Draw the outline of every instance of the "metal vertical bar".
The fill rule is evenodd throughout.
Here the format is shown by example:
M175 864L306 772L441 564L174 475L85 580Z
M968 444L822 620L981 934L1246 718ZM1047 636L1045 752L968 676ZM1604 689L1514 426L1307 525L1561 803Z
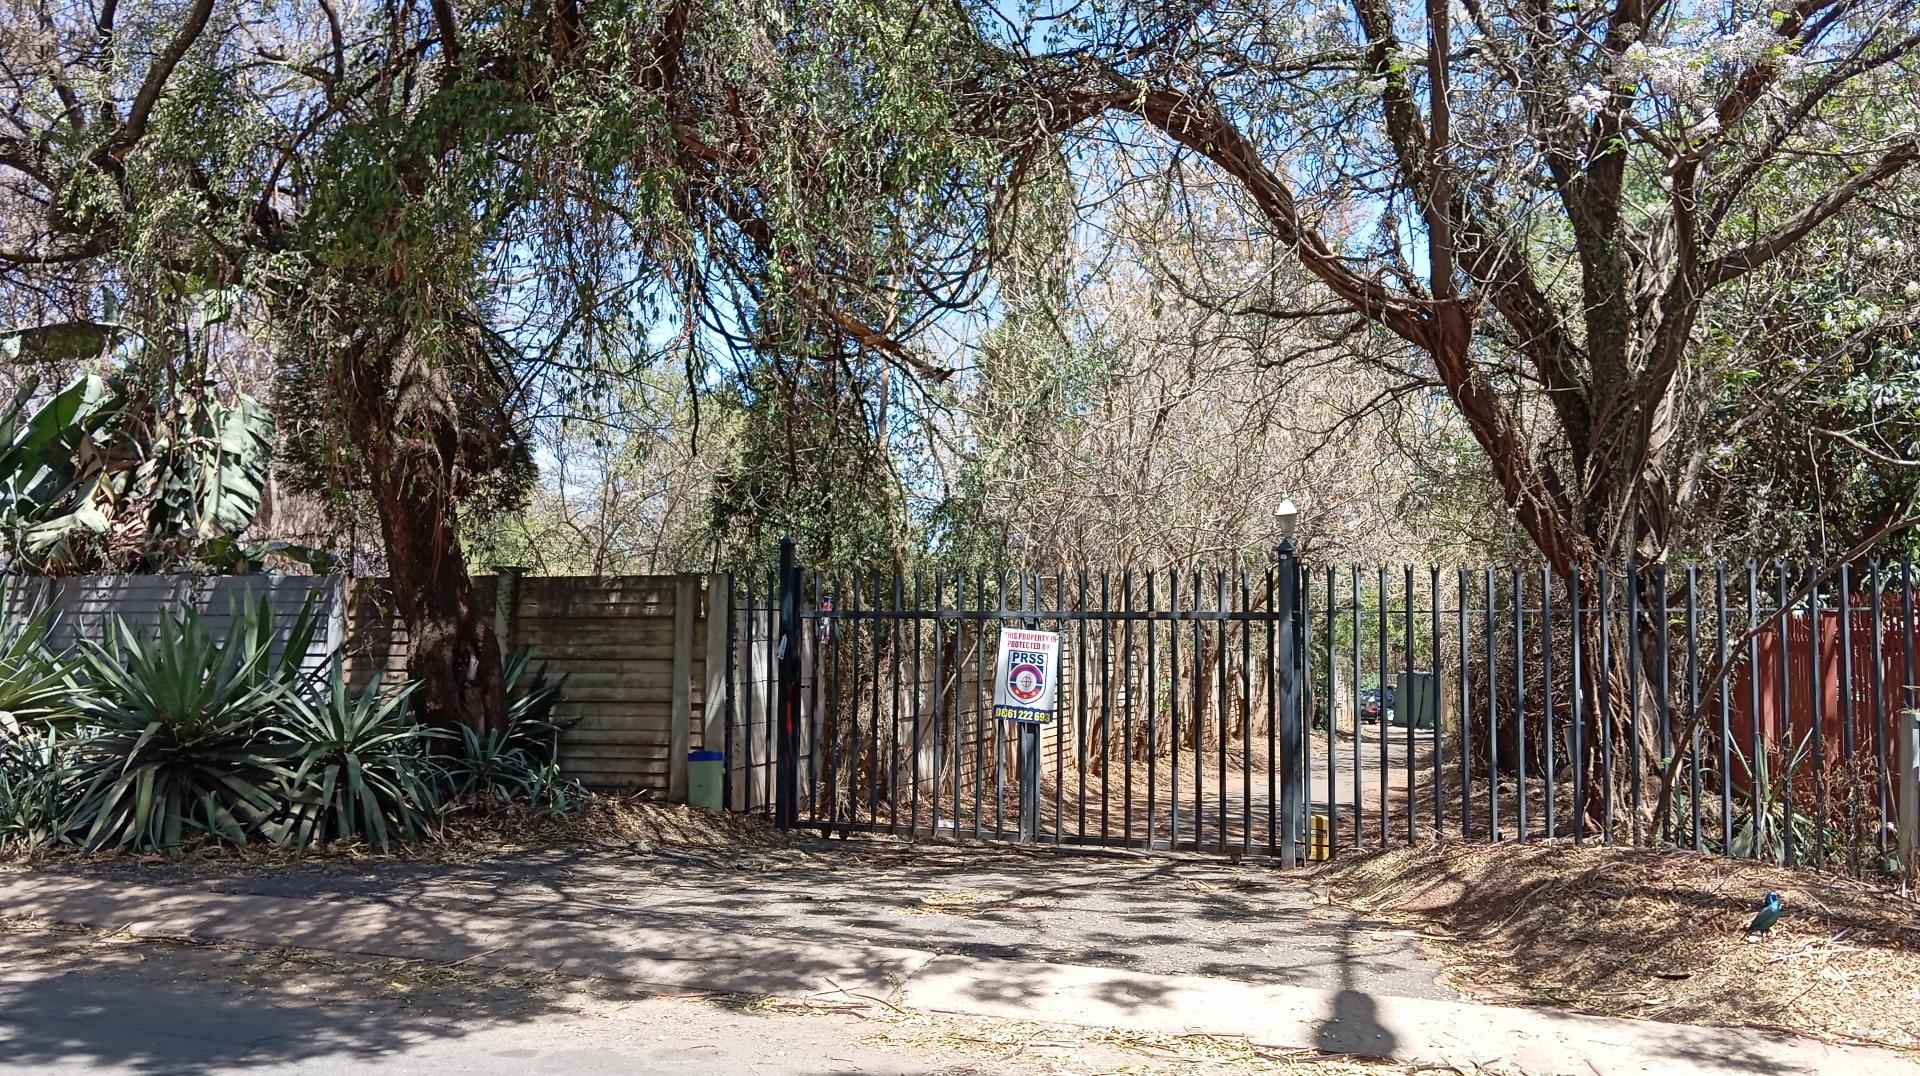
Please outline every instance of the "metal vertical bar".
M749 571L744 574L746 583L744 608L747 636L745 643L747 661L746 676L749 685L741 728L744 785L742 792L743 810L755 811L757 798L755 793L758 777L755 760L754 700L756 696L764 697L761 690L764 685L755 667L764 668L759 642L759 612L755 605L758 585L757 572Z
M1843 563L1838 567L1837 590L1837 602L1840 621L1839 643L1840 677L1838 691L1841 714L1841 756L1843 764L1851 762L1855 750L1854 717L1853 658L1850 589L1850 565Z
M796 547L792 538L782 538L780 550L780 574L778 675L779 687L777 764L776 769L776 822L780 829L791 829L796 823L798 811L798 733L800 690L800 633L799 626L800 576L796 561Z
M882 679L881 660L886 621L882 606L884 589L881 576L875 572L869 580L869 599L872 637L869 650L871 694L869 710L868 822L877 828L880 823L880 788L883 775L881 754L883 743L880 724Z
M922 640L922 616L924 609L923 576L921 570L916 569L913 582L911 643L912 649L911 723L910 732L911 739L910 764L912 768L910 790L909 833L917 833L920 829L920 817L922 796L921 757L923 743L922 702L924 695L921 658Z
M1252 845L1252 788L1251 765L1252 746L1251 727L1251 669L1252 665L1250 608L1251 600L1251 578L1248 570L1244 566L1241 570L1240 589L1241 678L1242 808L1242 848L1250 852Z
M1788 568L1786 559L1778 561L1776 572L1776 598L1779 665L1779 711L1789 764L1783 766L1780 778L1787 812L1786 823L1782 826L1783 862L1789 865L1795 862L1793 781L1791 760L1798 756L1793 733L1790 677L1790 626Z
M848 801L847 822L858 823L861 754L860 719L860 675L862 667L861 644L862 622L859 615L862 610L862 591L860 574L856 571L852 576L850 601L848 609L847 632L850 639L850 660L849 667L852 682L849 686L850 735L849 762L847 769Z
M1608 604L1611 590L1608 566L1604 563L1598 566L1596 584L1598 591L1599 643L1596 724L1600 731L1599 753L1602 769L1602 822L1600 837L1603 843L1610 843L1613 835L1614 805L1613 795L1614 783L1612 730L1614 712L1611 708L1611 624Z
M1886 852L1886 835L1890 822L1888 776L1891 772L1888 764L1884 673L1885 657L1882 598L1883 575L1880 561L1876 558L1869 563L1869 575L1872 661L1870 671L1875 768L1874 775L1877 808L1876 849L1883 860Z
M1430 668L1431 672L1434 716L1434 736L1432 752L1433 827L1436 841L1443 837L1444 810L1443 805L1442 755L1441 748L1445 706L1442 697L1444 689L1439 672L1441 665L1441 620L1439 584L1440 569L1429 564L1430 588Z
M1692 730L1689 736L1688 755L1691 841L1694 851L1699 852L1704 846L1702 830L1703 812L1701 801L1703 790L1700 775L1700 757L1703 737L1698 716L1702 703L1700 695L1698 648L1698 565L1690 562L1687 566L1686 626L1687 639L1688 713Z
M1388 732L1386 696L1387 690L1387 658L1389 647L1389 628L1386 568L1382 566L1377 568L1377 686L1379 706L1379 808L1382 848L1389 844L1391 824L1388 794L1389 777L1388 768Z
M777 740L780 704L778 688L779 644L780 640L779 625L780 608L778 598L783 585L781 573L776 569L768 574L768 595L766 632L765 639L769 690L764 723L763 757L770 768L778 765ZM776 772L767 792L766 808L777 813L778 804Z
M1355 739L1352 755L1352 797L1354 832L1354 846L1357 850L1364 847L1363 747L1364 741L1364 724L1362 710L1362 681L1363 611L1361 599L1361 574L1358 566L1352 566L1351 572L1352 626L1352 672L1353 692L1352 701L1355 730Z
M1731 724L1731 678L1727 674L1731 658L1727 643L1728 606L1724 565L1715 565L1716 648L1717 667L1722 674L1717 681L1720 724L1720 758L1722 822L1722 854L1730 854L1732 843Z
M1086 834L1086 785L1088 765L1089 730L1089 693L1091 682L1088 671L1087 628L1087 608L1089 585L1089 571L1083 564L1078 571L1078 597L1076 613L1077 636L1076 685L1077 733L1077 836L1084 841Z
M1294 841L1305 837L1309 814L1313 813L1313 699L1318 696L1313 675L1313 579L1304 559L1294 552L1294 592L1300 608L1300 639L1294 653L1294 666L1298 671L1293 694L1300 699L1300 758L1298 764L1300 775L1300 798L1297 803L1300 814L1295 816ZM1329 679L1329 695L1333 683Z
M1750 559L1746 564L1749 631L1747 637L1749 712L1749 801L1756 835L1750 846L1750 858L1758 860L1761 853L1757 815L1761 801L1758 773L1762 755L1767 749L1762 740L1761 723L1761 678L1758 629L1762 618L1758 566ZM1785 655L1783 648L1780 652L1783 663Z
M1103 569L1101 573L1101 638L1100 645L1101 691L1099 751L1099 769L1101 780L1100 838L1103 845L1110 840L1110 796L1111 776L1110 731L1112 719L1112 648L1111 631L1113 606L1111 599L1110 571Z
M839 621L837 612L835 617L824 621L821 633L820 647L824 664L824 691L826 754L826 791L824 813L816 809L816 819L828 824L838 821L838 790L841 762L838 729L838 633L835 629ZM841 590L838 577L829 580L828 599L822 611L836 611Z
M1812 585L1808 586L1807 613L1809 632L1811 715L1810 734L1813 746L1812 771L1815 799L1813 863L1816 868L1824 868L1824 850L1827 820L1824 765L1824 677L1821 660L1821 596L1815 568L1810 565L1806 571Z
M1171 568L1168 575L1169 597L1169 659L1170 761L1169 768L1170 778L1168 840L1168 850L1177 850L1180 837L1180 779L1181 745L1183 737L1180 707L1180 684L1182 677L1182 665L1180 656L1181 626L1178 617L1180 606L1179 590L1180 572Z
M931 771L931 795L929 832L937 834L939 828L943 769L945 681L944 671L946 628L943 618L945 573L936 570L933 576L933 725Z
M1159 748L1157 730L1159 715L1157 668L1158 609L1155 570L1150 568L1145 579L1146 623L1146 690L1148 706L1147 725L1147 822L1145 847L1152 850L1158 829L1157 760Z
M1490 840L1497 843L1502 839L1499 809L1499 785L1500 775L1498 721L1498 699L1495 646L1497 636L1495 579L1492 567L1484 568L1486 689L1487 715L1489 723L1487 747L1489 767L1488 787L1489 801Z
M1920 679L1916 679L1915 658L1915 630L1913 600L1912 565L1910 557L1903 557L1901 567L1901 597L1905 698L1906 708L1920 707Z
M1217 747L1217 838L1219 851L1223 853L1227 850L1229 831L1227 792L1228 760L1228 742L1231 738L1228 708L1229 664L1227 654L1229 638L1228 634L1229 584L1225 570L1215 569L1215 585L1217 593L1218 633L1216 648L1217 686L1215 693L1215 711L1219 727Z
M1203 571L1195 568L1192 581L1194 670L1193 693L1194 797L1193 802L1195 850L1203 848L1205 815L1203 799L1204 778L1206 765L1203 716L1207 702L1208 687L1206 681L1204 629L1201 617L1202 597L1205 588Z
M1641 840L1642 777L1639 678L1642 652L1639 607L1639 588L1638 566L1630 555L1627 570L1627 596L1628 600L1627 633L1621 644L1627 648L1627 657L1630 751L1629 757L1632 841L1637 846Z
M1056 694L1056 705L1050 726L1054 735L1054 762L1055 814L1054 836L1056 846L1063 843L1066 826L1064 812L1065 757L1062 710L1063 706ZM1056 628L1065 633L1064 613L1067 607L1067 577L1065 571L1056 571L1055 576L1055 610L1062 615L1056 619ZM1065 655L1056 653L1056 684L1063 683L1065 679L1058 667Z
M1459 651L1461 799L1462 814L1461 838L1470 840L1472 836L1471 817L1471 735L1472 719L1471 696L1468 679L1469 659L1468 620L1469 613L1468 598L1469 571L1464 567L1458 569L1458 647Z
M1663 769L1671 763L1678 748L1673 741L1671 714L1671 659L1669 633L1670 624L1669 585L1665 564L1655 566L1655 579L1658 590L1658 618L1656 629L1660 691L1657 702L1660 721L1660 751ZM1665 799L1666 806L1659 821L1660 840L1669 842L1673 839L1671 811L1671 795Z
M1123 700L1124 709L1122 754L1123 778L1123 846L1130 844L1132 839L1133 803L1133 723L1135 704L1135 691L1133 675L1135 652L1134 646L1135 626L1133 618L1133 570L1129 568L1122 573L1124 640L1122 662L1122 683L1125 689Z
M1542 628L1541 635L1541 654L1543 677L1543 752L1545 796L1544 804L1546 836L1550 839L1557 838L1557 771L1554 699L1553 653L1555 642L1553 631L1552 568L1543 563L1540 567Z
M1407 696L1412 695L1415 674L1414 661L1415 620L1414 607L1414 572L1413 565L1403 565L1404 578L1403 667L1405 678L1405 692L1396 681L1395 712L1406 724L1406 794L1408 811L1407 832L1409 846L1417 841L1417 818L1418 792L1415 771L1415 721Z
M821 593L819 572L811 571L814 617L802 620L802 633L811 631L814 644L811 650L811 659L805 672L804 696L807 734L803 753L807 760L808 820L819 819L818 800L823 716L820 712L822 701L816 688L824 690L824 678L821 668L823 650L820 630L824 622L819 614Z
M1283 772L1281 786L1280 851L1283 867L1294 867L1300 862L1299 837L1302 814L1300 808L1304 773L1300 751L1303 736L1299 697L1302 693L1302 674L1305 665L1300 636L1296 634L1296 611L1301 597L1298 560L1289 542L1283 539L1278 556L1278 612L1281 616L1276 650L1277 672L1281 678L1279 710L1276 716L1282 725L1278 755Z
M1524 577L1520 568L1516 567L1511 570L1514 601L1514 642L1516 662L1515 669L1514 715L1517 731L1515 768L1517 784L1516 823L1518 840L1527 841L1529 821L1528 802L1526 731L1526 670Z
M1267 767L1268 788L1267 795L1267 846L1270 856L1277 848L1278 803L1281 790L1277 769L1284 764L1285 756L1281 754L1277 727L1283 720L1280 708L1285 702L1285 694L1278 689L1277 674L1279 619L1284 613L1277 603L1279 597L1277 567L1268 569L1266 580L1266 607L1268 611L1266 641L1267 730L1268 736ZM1288 609L1286 624L1291 629L1291 617Z
M722 770L722 802L728 810L735 810L734 788L735 724L739 716L738 710L737 627L739 620L739 592L729 579L727 588L728 602L724 614L727 618L726 623L725 679L726 695L723 721L724 759ZM752 573L746 573L750 590Z
M966 711L964 693L966 663L965 578L964 570L955 570L954 575L954 616L952 620L955 639L953 666L954 694L948 720L952 728L951 767L949 790L950 831L955 838L960 837L960 816L963 800L963 759L967 722L963 716Z
M1004 816L1007 770L1006 760L1007 746L1004 723L996 717L990 717L993 733L994 800L993 833L997 840L1005 835ZM1005 568L997 569L993 610L996 629L1002 639L1007 627L1007 598L1008 588ZM996 687L987 690L996 690L999 671L999 662L997 656L993 666Z
M1338 820L1337 773L1337 685L1336 640L1338 621L1336 586L1333 565L1326 567L1325 645L1328 689L1325 704L1327 743L1327 808L1328 834L1327 851L1330 859L1337 849Z
M1568 572L1571 676L1570 749L1570 762L1573 772L1573 795L1571 806L1575 844L1581 843L1585 839L1586 755L1584 748L1585 707L1583 638L1584 630L1580 566L1574 564Z
M1838 687L1841 727L1841 757L1843 766L1850 767L1855 752L1852 614L1850 599L1850 566L1844 562L1838 568L1837 601L1840 622L1839 641L1839 680ZM1858 832L1858 797L1847 795L1845 805L1847 833L1851 835ZM1849 869L1857 869L1857 851L1850 858Z
M1916 694L1920 693L1915 668L1915 632L1911 558L1903 556L1900 571L1904 702L1907 709L1916 708ZM1910 822L1920 815L1920 796L1914 800L1896 799L1900 823ZM1911 827L1903 824L1897 831L1898 837L1897 848L1912 849L1914 838ZM1904 750L1913 747L1912 731L1902 717L1898 732ZM1915 880L1913 876L1914 864L1902 862L1902 869L1908 871L1907 879L1910 886ZM1897 766L1905 767L1906 763L1898 753L1890 751ZM1911 788L1906 782L1907 769L1901 768L1902 790ZM1888 768L1882 767L1883 782L1887 780Z
M984 569L977 569L975 578L976 700L974 751L975 762L973 808L972 812L973 834L976 840L982 836L985 793L985 749L990 727L998 750L998 722L992 718L987 702L987 672L986 649L987 598ZM996 836L998 829L998 819L996 815Z

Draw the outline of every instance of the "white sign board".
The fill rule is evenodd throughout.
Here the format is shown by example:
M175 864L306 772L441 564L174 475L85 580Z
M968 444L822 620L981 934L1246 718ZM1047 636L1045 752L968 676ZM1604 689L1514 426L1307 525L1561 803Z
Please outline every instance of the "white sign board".
M995 719L1028 722L1046 722L1052 720L1056 706L1059 671L1059 633L1008 628L1001 633L995 676L994 713Z

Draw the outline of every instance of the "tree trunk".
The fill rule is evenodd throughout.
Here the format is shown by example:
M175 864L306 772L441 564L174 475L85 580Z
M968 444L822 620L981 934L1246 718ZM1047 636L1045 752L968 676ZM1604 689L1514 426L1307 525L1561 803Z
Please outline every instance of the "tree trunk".
M506 729L507 709L502 658L490 617L480 611L459 543L456 512L462 485L459 458L461 419L441 376L430 361L416 361L411 348L402 342L388 362L364 352L351 359L351 415L369 462L367 477L381 523L393 596L410 635L409 677L420 684L414 699L422 722L439 728L467 727L483 733ZM397 384L389 393L385 373Z
M1624 610L1611 607L1603 654L1600 618L1592 616L1583 623L1581 635L1582 741L1577 758L1585 774L1583 802L1576 805L1584 817L1585 834L1600 836L1609 813L1614 820L1614 839L1624 836L1637 845L1647 832L1658 797L1659 767L1657 701L1650 678L1644 674L1645 655L1628 642L1622 628L1629 623ZM1636 660L1643 664L1639 675L1629 668Z
M374 476L374 489L383 531L393 594L411 637L407 674L421 685L413 698L423 723L440 728L469 727L481 732L505 729L507 708L501 655L490 617L482 613L475 602L474 589L455 536L451 506L442 498L418 496L419 484L407 481L408 476L385 472Z

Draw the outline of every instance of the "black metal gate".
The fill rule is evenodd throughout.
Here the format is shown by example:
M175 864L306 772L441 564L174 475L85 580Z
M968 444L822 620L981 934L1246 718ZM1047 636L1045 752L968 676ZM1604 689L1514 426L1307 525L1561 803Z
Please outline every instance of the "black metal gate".
M1268 567L1209 571L939 572L838 577L801 570L787 542L780 569L735 590L725 723L729 806L770 811L785 827L1269 856L1284 863L1430 837L1654 843L1873 874L1895 868L1897 714L1920 705L1912 564L1626 566L1558 576L1541 566L1467 569L1315 567L1310 574L1284 545ZM992 716L991 654L1008 626L1061 633L1058 710L1022 758L1021 735ZM1037 803L1022 834L1022 771L1032 774Z
M983 572L831 578L797 568L790 543L762 607L746 592L749 624L768 613L773 664L774 816L788 827L995 840L1019 840L1023 772L1037 811L1025 836L1036 843L1211 851L1295 861L1305 855L1308 763L1301 670L1305 652L1298 566L1289 549L1267 570L1184 574ZM1060 633L1060 686L1055 716L1030 737L992 715L992 662L1000 633L1012 626Z

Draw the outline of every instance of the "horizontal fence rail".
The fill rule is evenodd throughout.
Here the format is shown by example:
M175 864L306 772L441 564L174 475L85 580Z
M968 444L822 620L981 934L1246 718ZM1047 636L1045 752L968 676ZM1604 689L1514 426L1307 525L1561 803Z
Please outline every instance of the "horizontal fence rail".
M1061 633L1058 710L1040 730L1038 842L1310 860L1435 838L1663 843L1751 858L1877 873L1893 869L1897 714L1916 705L1912 565L1868 563L1821 572L1790 564L1632 566L1559 576L1540 566L1469 569L1306 565L1287 557L1261 569L942 572L837 576L802 570L745 577L734 588L726 716L727 802L739 809L774 810L781 772L792 782L791 824L828 831L1009 840L1019 837L1019 734L992 716L994 656L1002 630L1025 627ZM782 642L792 645L791 685L781 683ZM791 708L791 747L782 753L781 713ZM783 631L782 590L794 606Z

